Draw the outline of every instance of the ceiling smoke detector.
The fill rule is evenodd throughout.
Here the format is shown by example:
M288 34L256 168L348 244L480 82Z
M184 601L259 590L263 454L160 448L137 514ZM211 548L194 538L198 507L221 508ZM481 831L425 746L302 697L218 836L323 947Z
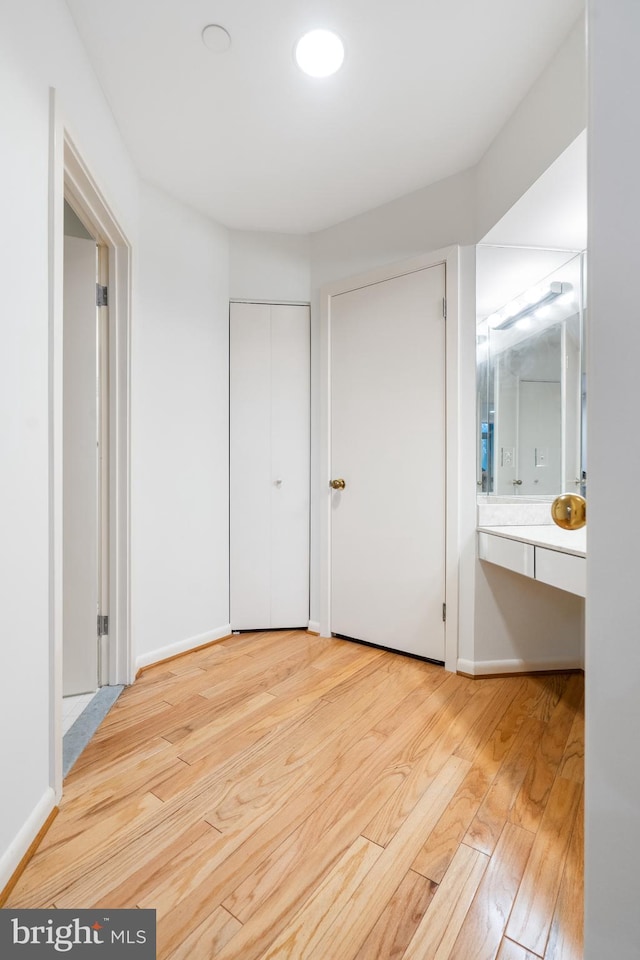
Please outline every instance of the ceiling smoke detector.
M215 24L211 24L204 27L201 34L203 43L208 49L217 54L223 53L229 50L231 43L231 38L229 32L222 26Z

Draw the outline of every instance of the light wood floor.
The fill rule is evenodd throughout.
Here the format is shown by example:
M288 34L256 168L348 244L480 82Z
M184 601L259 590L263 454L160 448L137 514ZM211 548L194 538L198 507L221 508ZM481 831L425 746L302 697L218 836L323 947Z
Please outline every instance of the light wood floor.
M581 959L583 839L583 678L577 675L471 681L428 664L352 643L292 632L245 634L147 671L119 700L66 780L61 812L11 896L7 906L72 908L137 906L157 909L159 960L428 960L552 960Z

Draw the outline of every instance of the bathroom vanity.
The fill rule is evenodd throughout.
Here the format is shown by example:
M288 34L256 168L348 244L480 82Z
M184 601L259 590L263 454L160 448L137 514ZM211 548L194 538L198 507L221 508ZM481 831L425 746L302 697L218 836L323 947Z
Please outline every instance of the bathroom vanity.
M550 507L558 494L585 494L586 474L585 414L587 389L584 359L584 257L570 251L480 245L477 249L477 518L473 647L461 650L457 670L471 676L581 669L584 664L584 600L586 593L586 528L565 531L553 523Z
M563 530L554 525L505 525L501 526L479 526L478 531L478 555L480 559L581 597L586 596L586 527L576 531Z
M478 319L478 558L583 598L586 592L586 529L566 531L552 523L549 500L563 491L583 494L586 471L583 437L585 396L583 333L583 255L564 253L486 247L478 250L478 303L485 307ZM527 276L529 286L516 296L512 295ZM552 263L554 267L545 277L536 272L548 269Z

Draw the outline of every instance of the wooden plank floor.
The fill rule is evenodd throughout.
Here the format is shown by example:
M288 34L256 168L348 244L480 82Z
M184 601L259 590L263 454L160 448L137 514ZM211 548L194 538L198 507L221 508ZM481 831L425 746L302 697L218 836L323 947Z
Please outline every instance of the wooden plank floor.
M123 693L67 779L60 813L11 895L7 906L75 908L136 906L157 909L159 960L494 960L579 960L582 956L583 678L577 675L473 680L447 673L442 668L345 641L290 631L241 635L150 670Z

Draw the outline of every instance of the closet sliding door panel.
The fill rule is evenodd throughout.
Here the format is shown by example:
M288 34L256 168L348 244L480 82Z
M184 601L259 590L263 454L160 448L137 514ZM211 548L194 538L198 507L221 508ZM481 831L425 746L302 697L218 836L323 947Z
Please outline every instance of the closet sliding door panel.
M272 574L271 627L307 626L309 618L309 542L310 378L309 308L294 306L271 306L271 457L273 478L271 515L272 519L271 564Z
M271 383L270 354L270 309L268 305L232 304L230 330L230 601L232 628L240 629L269 624L271 603L270 567L271 563L271 422L270 405Z
M309 360L310 342L309 308L289 305L232 304L230 315L230 563L231 624L233 629L264 629L307 625L309 612L309 468L310 449L309 418L310 388Z

